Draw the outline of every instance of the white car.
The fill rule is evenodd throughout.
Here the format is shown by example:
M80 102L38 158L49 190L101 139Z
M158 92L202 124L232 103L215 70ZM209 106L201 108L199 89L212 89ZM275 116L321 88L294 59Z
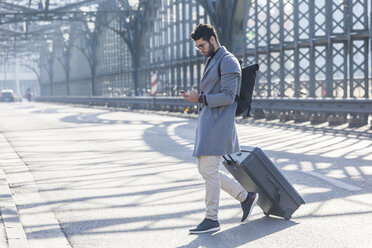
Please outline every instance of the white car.
M6 89L8 90L2 90L0 96L0 101L9 102L15 102L17 101L17 97L15 93L10 89Z

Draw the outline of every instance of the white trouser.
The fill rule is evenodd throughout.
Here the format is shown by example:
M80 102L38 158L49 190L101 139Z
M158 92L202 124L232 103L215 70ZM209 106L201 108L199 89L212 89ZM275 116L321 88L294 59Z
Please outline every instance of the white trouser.
M220 188L221 188L237 200L242 202L246 199L248 194L246 190L236 181L224 174L219 171L219 163L222 156L198 156L197 159L198 170L202 177L205 181L205 194L206 214L205 218L213 220L218 220L218 210L220 194Z

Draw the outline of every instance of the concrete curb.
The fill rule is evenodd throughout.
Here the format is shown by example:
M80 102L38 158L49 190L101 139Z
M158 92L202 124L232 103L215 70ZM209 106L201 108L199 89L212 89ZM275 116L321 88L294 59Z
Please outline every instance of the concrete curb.
M10 189L4 173L2 167L0 167L0 193L1 197L0 208L3 221L5 228L5 233L9 248L29 248L25 232L21 223L15 203L12 197Z
M0 149L3 153L0 153L0 165L2 173L2 177L5 178L5 189L8 200L9 206L4 208L3 215L7 238L8 238L9 248L14 248L35 247L40 248L44 247L67 248L71 247L61 228L57 219L45 200L40 194L39 189L34 180L33 176L28 167L23 161L8 141L4 135L0 131ZM43 232L44 238L39 240L38 236L32 235L32 229L26 229L35 224L47 226L52 230ZM36 201L41 204L37 212L30 213L22 210L17 210L16 205L22 206L31 204ZM12 196L9 185L16 187L18 191L14 196ZM28 238L25 233L25 230L30 231ZM20 220L19 213L22 213L22 223ZM23 226L26 227L24 231Z

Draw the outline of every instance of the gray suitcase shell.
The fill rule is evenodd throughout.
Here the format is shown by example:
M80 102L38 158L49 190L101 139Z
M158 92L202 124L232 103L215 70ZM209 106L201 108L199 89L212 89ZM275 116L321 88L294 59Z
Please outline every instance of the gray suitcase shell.
M256 147L246 147L239 152L223 157L225 158L224 165L240 184L249 192L257 192L260 194L258 204L266 215L273 215L283 217L286 219L290 219L299 206L305 203L303 199L274 164L260 148Z

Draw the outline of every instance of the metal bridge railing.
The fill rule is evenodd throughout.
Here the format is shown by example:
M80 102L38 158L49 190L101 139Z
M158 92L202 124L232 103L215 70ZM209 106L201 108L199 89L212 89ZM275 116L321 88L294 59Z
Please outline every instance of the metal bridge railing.
M312 99L308 98L304 99L298 98L254 98L252 102L252 112L253 118L258 119L266 118L267 120L280 118L283 121L292 120L299 122L310 121L314 124L320 123L328 121L331 126L348 122L350 127L355 127L368 125L368 120L372 113L372 100L366 99L330 99L324 98L320 99L316 98ZM196 113L198 110L197 106L191 104L180 97L87 97L83 96L67 97L54 96L52 97L40 97L35 100L42 102L53 102L112 107L134 109L143 109L169 111L176 111L192 113Z

